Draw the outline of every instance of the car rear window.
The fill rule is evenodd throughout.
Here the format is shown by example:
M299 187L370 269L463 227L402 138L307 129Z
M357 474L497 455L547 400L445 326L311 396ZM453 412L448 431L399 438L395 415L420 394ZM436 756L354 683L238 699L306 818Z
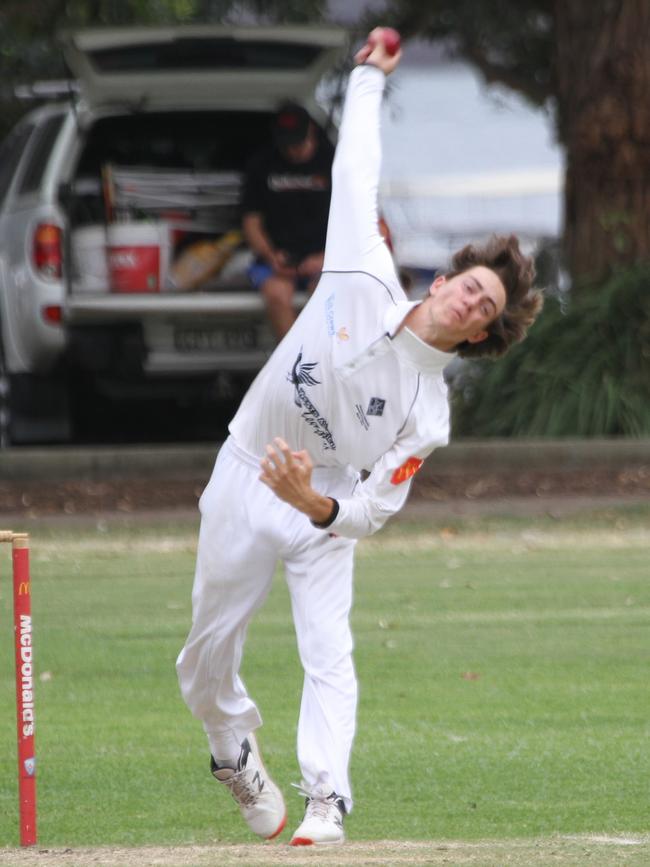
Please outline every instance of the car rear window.
M38 189L47 166L48 159L60 130L64 119L64 114L55 114L46 119L38 128L34 136L33 142L29 152L27 164L20 182L19 193L25 193L32 192Z
M307 68L322 51L322 47L283 41L262 40L241 42L231 37L213 38L186 38L160 43L147 42L112 48L86 50L91 62L97 71L106 73L193 70L197 71L226 69L257 69L290 70Z
M0 147L0 205L2 205L11 185L14 175L34 128L34 123L22 123L11 131Z
M270 138L272 112L203 112L189 111L185 112L150 112L120 116L110 116L98 119L89 132L77 169L77 177L97 176L105 163L196 171L242 171L251 153Z

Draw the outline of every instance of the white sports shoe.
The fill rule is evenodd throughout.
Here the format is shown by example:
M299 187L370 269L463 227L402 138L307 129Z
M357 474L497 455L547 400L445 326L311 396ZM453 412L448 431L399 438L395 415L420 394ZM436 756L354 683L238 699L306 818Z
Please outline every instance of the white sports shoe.
M295 846L319 844L339 844L344 842L345 838L343 826L343 818L346 812L343 799L330 789L327 785L321 784L310 789L303 787L298 787L300 792L306 796L306 808L303 821L293 834L290 845Z
M241 752L235 767L218 763L211 756L211 770L214 777L228 788L239 807L242 815L251 830L262 838L271 839L279 835L285 826L287 817L285 805L281 792L269 776L263 764L254 734L250 734L242 743Z

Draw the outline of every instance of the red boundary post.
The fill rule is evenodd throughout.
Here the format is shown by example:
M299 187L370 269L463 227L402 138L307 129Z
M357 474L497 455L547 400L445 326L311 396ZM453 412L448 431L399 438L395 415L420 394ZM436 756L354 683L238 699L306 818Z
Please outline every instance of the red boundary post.
M25 534L12 534L15 658L17 721L18 771L20 838L21 846L36 845L36 776L34 732L35 727L33 645L31 605L31 587L29 563L29 536Z

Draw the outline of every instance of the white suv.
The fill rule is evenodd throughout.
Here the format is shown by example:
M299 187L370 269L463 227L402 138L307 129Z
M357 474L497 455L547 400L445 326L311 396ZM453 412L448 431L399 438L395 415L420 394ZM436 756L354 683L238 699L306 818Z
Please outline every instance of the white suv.
M271 118L281 100L299 100L325 128L329 121L313 96L317 83L347 49L346 32L330 27L233 28L193 27L90 30L64 33L60 40L73 77L64 96L27 114L0 147L0 443L66 440L71 432L71 408L77 394L95 392L123 396L226 394L244 388L272 350L273 341L259 296L248 288L245 250L240 247L225 267L191 291L180 291L170 276L173 259L183 261L183 246L201 252L196 240L231 242L239 221L237 199L242 170L252 151L268 138Z

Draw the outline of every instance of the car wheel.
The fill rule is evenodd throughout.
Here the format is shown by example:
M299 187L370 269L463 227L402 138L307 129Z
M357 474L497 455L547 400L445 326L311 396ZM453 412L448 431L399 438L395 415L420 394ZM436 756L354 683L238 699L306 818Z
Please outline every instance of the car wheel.
M43 444L69 441L71 434L71 429L67 383L63 376L51 375L39 375L28 373L12 373L7 370L2 344L0 341L0 448L6 448L15 444Z

